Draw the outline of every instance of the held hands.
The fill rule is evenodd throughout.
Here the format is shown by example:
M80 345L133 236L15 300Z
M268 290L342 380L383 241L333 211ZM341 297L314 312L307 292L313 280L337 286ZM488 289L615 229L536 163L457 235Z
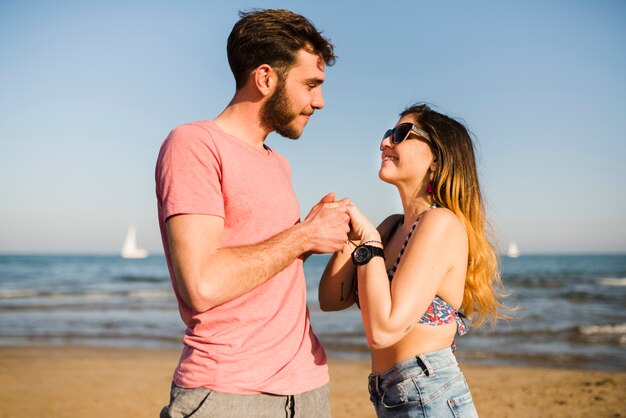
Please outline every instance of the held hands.
M319 203L314 206L302 223L305 227L309 228L310 252L315 253L330 253L338 251L342 249L348 238L350 216L347 214L350 207L350 200L346 198L339 200L335 200L335 194L331 192L322 198Z
M348 239L363 242L373 240L380 241L380 235L376 228L366 216L347 198L335 201L335 194L331 192L322 198L311 210L303 222L303 225L307 225L310 229L311 248L309 251L313 253L329 253L341 250Z
M367 217L354 205L351 203L348 209L348 214L350 217L350 223L351 227L349 236L351 240L357 240L362 243L366 241L380 241L380 235L375 227Z

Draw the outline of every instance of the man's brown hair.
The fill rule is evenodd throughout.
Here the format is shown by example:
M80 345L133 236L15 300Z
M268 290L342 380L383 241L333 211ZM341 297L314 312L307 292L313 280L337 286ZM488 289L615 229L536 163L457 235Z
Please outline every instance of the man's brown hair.
M328 66L333 65L337 57L334 53L332 43L322 35L309 20L302 16L287 10L279 9L268 9L245 12L239 12L240 19L234 26L228 38L227 45L227 52L229 64L235 78L237 90L243 87L251 71L263 64L270 64L282 77L295 63L297 52L302 49L320 56Z

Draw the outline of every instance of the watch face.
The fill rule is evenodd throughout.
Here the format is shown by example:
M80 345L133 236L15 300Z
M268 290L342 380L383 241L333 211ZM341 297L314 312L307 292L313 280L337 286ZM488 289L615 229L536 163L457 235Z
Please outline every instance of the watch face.
M363 263L368 261L371 257L370 251L367 247L363 246L360 246L355 249L354 256L354 258L357 263Z

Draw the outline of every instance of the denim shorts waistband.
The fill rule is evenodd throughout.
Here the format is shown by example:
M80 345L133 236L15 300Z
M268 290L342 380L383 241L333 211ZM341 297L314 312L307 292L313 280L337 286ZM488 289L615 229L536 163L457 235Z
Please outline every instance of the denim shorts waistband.
M369 375L369 382L370 388L378 390L385 387L419 374L423 374L430 375L436 373L436 369L457 365L457 361L450 347L440 350L421 354L398 363L382 373Z

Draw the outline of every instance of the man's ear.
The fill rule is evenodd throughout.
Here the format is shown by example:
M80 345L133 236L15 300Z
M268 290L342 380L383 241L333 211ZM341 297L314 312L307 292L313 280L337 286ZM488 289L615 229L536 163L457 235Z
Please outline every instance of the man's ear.
M277 83L277 74L269 64L262 64L254 70L252 75L254 83L256 87L263 96L267 96L271 94L274 90Z

